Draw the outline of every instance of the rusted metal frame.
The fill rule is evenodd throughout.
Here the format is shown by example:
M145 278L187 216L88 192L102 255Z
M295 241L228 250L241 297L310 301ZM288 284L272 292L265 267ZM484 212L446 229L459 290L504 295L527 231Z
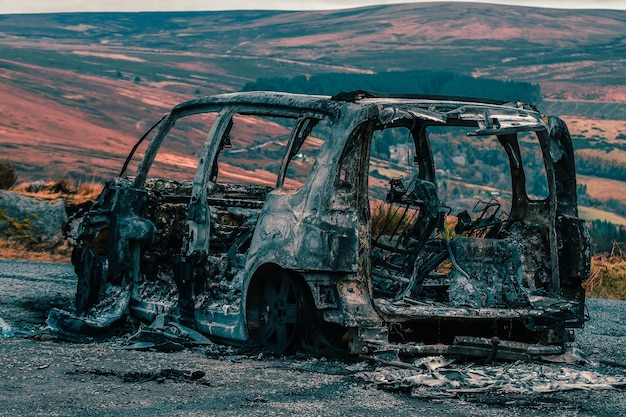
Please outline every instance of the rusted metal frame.
M506 135L498 135L497 138L507 155L509 163L511 178L512 194L510 216L510 221L524 219L528 214L528 198L526 192L526 180L521 157L522 158L520 149L516 134L510 134Z
M187 235L185 240L186 248L183 249L188 257L195 252L206 252L208 255L208 250L210 243L210 218L207 197L208 187L207 177L213 167L214 157L219 151L221 144L216 138L221 138L227 128L231 117L234 111L231 109L223 109L218 114L216 119L210 128L198 159L198 166L193 181L192 190L187 218Z
M289 109L298 111L305 110L330 114L334 112L336 108L340 107L343 103L330 101L330 96L298 94L268 91L254 91L250 92L227 93L196 98L179 104L174 107L172 111L187 110L196 108L217 107L238 107L247 106L248 108L257 107L262 107L273 108L282 112Z
M559 281L559 271L554 262L558 263L557 242L557 237L555 228L556 206L554 169L550 159L548 141L545 130L537 130L536 137L539 142L542 153L549 193L548 199L531 201L526 192L526 182L522 156L516 134L498 135L498 139L504 148L508 156L512 179L512 205L508 221L505 227L509 227L516 222L534 222L541 226L542 232L547 242L551 267L549 272L550 276L550 292L559 293L560 286Z
M127 168L129 163L137 149L140 145L151 132L155 128L170 114L166 113L162 118L147 130L144 134L136 143L133 147L128 155L118 176L121 177L123 176Z
M410 299L414 294L416 288L424 287L423 286L424 282L427 275L441 264L445 260L450 257L449 250L446 249L445 251L431 252L426 256L424 262L420 263L420 265L415 265L411 278L404 291L397 296L396 296L395 300L406 299Z
M577 188L575 170L575 160L571 138L566 125L560 118L551 116L548 120L549 131L546 140L549 144L551 160L553 164L555 183L555 197L557 201L555 226L558 240L559 269L561 288L564 294L579 301L581 313L579 320L581 326L584 321L584 291L581 286L581 281L589 276L590 270L590 239L588 233L582 224L582 220L578 219Z
M363 260L361 255L366 254L371 249L366 245L372 242L370 239L364 239L368 236L369 224L370 220L368 215L369 211L365 212L369 205L365 204L367 197L367 175L369 164L369 150L371 143L367 143L368 139L371 135L361 134L361 151L356 155L359 160L359 171L354 183L355 190L344 193L351 198L342 199L331 196L331 201L333 206L333 210L341 210L345 207L353 207L359 214L358 219L358 239L361 243L358 250L358 273L348 274L341 273L337 275L337 289L344 289L338 292L339 301L341 301L342 307L336 310L339 312L345 312L348 318L341 318L337 322L341 324L348 324L359 327L364 326L366 322L375 323L377 319L377 312L372 309L372 293L371 276L368 271L367 257ZM216 159L214 157L209 159L208 155L216 155L220 150L214 146L219 146L219 141L214 140L222 136L212 130L206 143L201 157L201 163L196 174L194 181L194 192L198 186L203 187L207 183L212 197L203 196L194 200L194 196L199 197L192 192L192 200L200 202L206 207L217 203L219 196L219 190L216 184L212 184L208 181L206 175L212 171L206 166ZM548 212L558 216L570 209L576 210L575 205L571 204L572 198L575 203L575 195L569 194L569 201L567 192L562 196L564 206L557 209L553 201L549 199L546 201L529 202L525 190L524 182L523 180L517 196L522 196L526 198L525 205L518 207L520 215L517 220L528 220L527 215L532 215L530 221L539 216L544 212ZM321 201L333 192L338 192L334 189L341 180L332 180L336 177L339 178L339 172L343 169L339 162L340 160L330 154L335 155L340 148L338 144L345 139L340 139L337 143L332 145L328 144L325 148L329 148L324 151L322 166L318 165L311 174L312 175L321 174L323 181L329 189L322 192ZM500 133L499 138L504 136L516 136L512 133L508 133L527 130L535 130L535 128L530 129L527 127L502 129L497 126L497 121L492 120L492 114L488 111L483 111L483 116L486 121L482 130L474 131L478 134L487 134ZM505 140L504 146L509 158L509 163L517 166L518 173L513 175L517 175L524 179L523 168L521 164L521 157L519 148L516 138ZM434 165L430 151L429 149L424 155L424 160L429 159L431 164L416 158L416 164L423 163L418 172L420 177L431 177L434 183L434 166L430 170L429 175L429 165ZM265 105L275 104L263 101L261 96L255 96L256 105L246 105L247 110L243 110L241 114L263 114ZM189 114L203 112L199 109L204 106L204 110L209 107L215 108L216 105L209 100L205 101L198 101L194 105L186 107L179 107L181 112L188 112ZM248 199L230 198L225 194L225 198L221 198L219 201L227 205L232 204L248 205ZM307 127L303 124L298 124L291 137L290 142L293 151L294 142L299 138L303 138L307 135L300 136L298 132L302 128L306 133ZM349 297L353 297L354 292L364 295L368 293L369 287L370 300L359 299L357 305L350 304L347 300ZM331 216L326 220L320 220L318 224L328 232L332 232L335 218ZM137 257L139 251L131 250L134 268L131 274L138 278L139 273L137 269L139 264ZM526 314L538 319L543 317L542 311L528 311L524 312L520 310L516 312L521 315ZM484 312L488 315L493 313L494 316L499 318L506 317L507 312L511 313L510 309L503 309L499 311ZM415 139L418 135L413 134L417 149L424 146L429 147L425 133L422 140ZM557 253L553 243L563 238L556 234L554 240L551 240L550 246L551 256L556 256ZM434 311L422 311L423 317L427 317L437 318L439 313L437 309ZM194 214L193 209L189 209L189 218L203 220L200 211ZM466 349L473 349L482 354L487 352L481 349L490 349L479 346L472 346ZM551 189L551 195L555 195L556 203L560 203L559 197L555 194L560 190L557 183L556 189ZM569 165L563 167L565 181L567 181L570 169ZM556 230L556 225L554 221L549 225L541 224L551 231ZM544 158L547 158L546 149L555 144L544 146L542 142L542 150L544 154ZM367 307L370 306L368 315L358 309L361 307ZM475 122L466 118L461 124L465 126ZM405 313L409 319L415 318L415 311ZM240 315L236 317L233 314L229 322L240 320L242 316ZM212 129L218 129L218 122L221 118L217 117ZM263 205L263 202L256 200L250 200L250 202L254 201L254 206ZM255 270L251 267L260 265L253 262L249 262L248 266L251 270ZM144 164L139 167L145 169L146 174L150 164ZM551 320L556 318L546 317L545 324L549 325ZM226 117L230 120L236 110L230 109L230 116ZM284 165L289 162L290 157L284 157ZM280 110L273 114L278 116L284 115ZM230 105L235 109L237 101L234 100ZM260 263L267 261L261 257L256 260ZM210 149L217 149L217 153L211 154ZM306 191L314 193L319 190L309 189ZM192 254L201 255L200 251L192 252ZM473 317L474 311L466 317L468 318ZM336 132L338 138L344 132ZM151 145L158 146L156 139ZM355 201L354 206L351 203L353 196ZM341 317L343 314L338 314L332 317ZM275 95L276 100L283 95ZM205 230L209 234L208 223ZM132 246L138 248L137 241ZM207 316L205 324L210 324ZM425 130L425 124L419 127ZM313 208L318 209L323 206L320 205ZM272 115L275 110L268 110ZM571 206L564 204L567 200ZM351 122L349 126L353 126L355 122ZM561 320L569 320L566 316ZM242 337L241 331L237 338ZM114 205L118 203L115 197ZM553 266L555 259L551 258ZM208 326L205 330L211 332ZM282 107L289 107L283 103ZM166 131L160 139L162 141ZM549 167L546 167L546 171L550 171ZM335 184L329 188L328 184ZM225 321L222 325L222 328L226 325ZM490 351L493 355L493 346ZM305 103L297 100L299 104ZM315 169L320 169L319 174ZM396 315L393 311L390 315ZM199 176L200 172L205 175ZM503 136L503 132L508 134ZM337 149L332 147L337 145ZM548 180L550 186L550 176ZM575 191L575 181L573 185ZM243 194L247 194L244 189ZM576 235L571 238L576 239ZM230 338L234 338L234 333ZM114 218L113 223L117 222ZM363 122L360 119L358 123ZM413 127L411 131L416 130ZM223 334L224 337L228 332ZM302 201L306 201L305 197ZM320 294L318 298L322 298ZM364 130L367 131L367 126ZM158 137L159 133L158 134L154 137Z
M432 153L432 149L429 137L427 131L428 126L444 126L446 125L438 124L416 123L411 132L413 138L416 154L415 156L418 169L418 178L436 184L436 180L434 160Z
M518 108L514 108L508 109L504 107L500 107L485 105L466 105L447 113L447 117L457 119L463 121L472 121L476 123L478 128L467 133L468 136L496 135L502 135L515 134L520 132L545 130L545 123L537 112L533 110L529 111Z
M356 256L357 262L355 273L343 275L336 283L343 320L342 325L352 328L349 351L354 352L359 350L363 326L382 326L382 319L374 306L371 257L371 224L368 191L369 162L372 136L375 127L378 110L376 106L355 106L345 102L340 111L345 116L353 114L340 125L334 125L334 132L338 135L342 132L343 138L337 137L334 149L340 152L336 154L335 164L331 169L331 178L339 178L342 169L346 170L346 178L353 187L346 195L346 200L342 200L349 210L354 210L357 215L357 236L358 244ZM361 299L355 306L350 301L358 292ZM337 204L332 203L331 208ZM332 197L330 201L336 201Z
M358 170L356 178L356 196L357 211L359 214L359 239L361 243L358 255L359 261L359 274L361 279L368 284L369 294L370 299L373 300L373 292L371 260L371 217L369 203L369 185L368 187L371 144L375 122L371 117L368 122L360 127L358 131L352 134L358 135L359 140L360 154L358 157Z
M548 117L549 133L547 139L550 143L550 158L553 162L555 174L557 200L559 208L559 214L570 216L578 216L577 193L577 187L575 171L575 159L571 137L565 123L557 117Z
M559 249L560 244L557 229L557 217L559 213L558 195L555 171L555 162L551 154L551 132L543 130L537 132L537 138L541 147L546 173L548 184L548 195L546 199L532 206L541 206L547 204L549 209L549 214L547 218L548 228L548 238L552 272L551 270L551 291L557 294L561 293L561 280L559 256Z
M123 278L122 282L128 279L135 283L138 279L138 265L134 264L138 262L137 256L132 254L139 249L133 248L137 243L148 240L156 231L156 226L143 216L147 199L147 191L124 187L115 190L115 199L116 203L112 208L109 220L108 247L107 251L109 255L109 269L113 279L117 281L119 274L129 274L135 276Z

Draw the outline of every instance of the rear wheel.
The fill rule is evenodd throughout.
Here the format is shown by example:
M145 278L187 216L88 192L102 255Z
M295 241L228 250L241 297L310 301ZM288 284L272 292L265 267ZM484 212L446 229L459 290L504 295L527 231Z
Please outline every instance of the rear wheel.
M258 308L258 328L256 337L266 351L276 354L284 354L294 347L299 338L301 329L303 325L303 313L304 308L303 295L300 285L287 273L283 271L279 271L270 276L263 286Z

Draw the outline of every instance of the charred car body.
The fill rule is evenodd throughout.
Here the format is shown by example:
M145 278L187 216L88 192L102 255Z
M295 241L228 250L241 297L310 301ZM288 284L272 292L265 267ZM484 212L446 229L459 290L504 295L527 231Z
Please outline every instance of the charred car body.
M211 337L233 344L253 340L271 352L284 353L298 343L324 339L353 353L365 353L393 347L402 353L452 353L487 354L495 348L542 353L557 352L571 337L571 329L584 325L584 280L590 267L589 238L578 215L573 149L566 125L557 117L542 116L532 105L459 98L411 96L381 96L364 92L343 93L333 97L267 92L250 92L203 97L180 104L165 115L132 177L119 177L109 182L95 204L79 218L73 261L78 277L76 313L52 312L49 321L53 327L78 332L100 331L127 315L149 322L163 313ZM465 210L443 199L447 188L464 181L435 166L442 154L433 151L431 137L447 130L463 131L462 141L470 146L488 139L507 162L509 188L502 194L490 187L488 202L474 199ZM194 173L187 179L160 178L149 174L158 160L176 159L163 146L184 118L208 116L186 131L203 132L204 142L196 147L193 159L185 159ZM546 195L537 197L529 193L522 142L536 143ZM402 155L376 156L380 143L406 143L390 149ZM258 162L263 155L270 155L269 162Z

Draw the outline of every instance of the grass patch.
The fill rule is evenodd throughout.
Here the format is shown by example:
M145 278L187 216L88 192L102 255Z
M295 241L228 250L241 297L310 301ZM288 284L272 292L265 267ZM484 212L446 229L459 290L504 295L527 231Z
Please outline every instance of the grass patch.
M396 235L400 234L408 229L412 226L415 219L418 214L418 211L414 209L409 209L407 213L403 216L403 210L390 204L380 202L375 207L372 203L371 216L371 222L372 236L376 237L382 235Z
M608 255L597 255L592 258L591 271L590 278L582 284L585 289L588 297L622 300L626 299L626 257L623 252L619 248L615 246L613 252Z

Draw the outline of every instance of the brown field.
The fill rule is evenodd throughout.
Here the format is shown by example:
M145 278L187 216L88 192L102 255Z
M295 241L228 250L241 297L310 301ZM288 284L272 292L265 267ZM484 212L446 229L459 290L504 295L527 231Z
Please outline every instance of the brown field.
M569 116L566 115L561 118L567 123L569 130L572 135L590 137L594 136L610 142L620 141L622 143L626 143L625 139L618 140L618 136L621 134L626 136L626 120L612 120L594 119L581 117ZM622 161L626 162L626 158Z
M578 182L587 186L587 193L592 198L600 200L616 199L626 205L626 187L624 182L610 179L580 175L578 177Z

